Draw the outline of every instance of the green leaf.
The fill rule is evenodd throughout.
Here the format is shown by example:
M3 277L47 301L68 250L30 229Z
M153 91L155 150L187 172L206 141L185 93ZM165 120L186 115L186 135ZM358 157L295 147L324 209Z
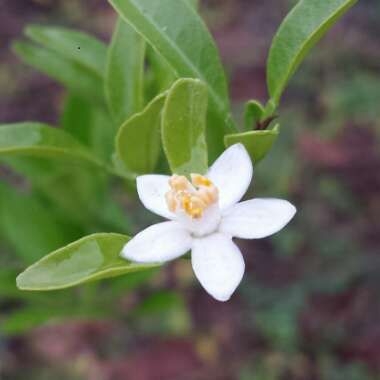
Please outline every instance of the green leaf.
M44 157L51 157L68 159L103 167L103 164L90 154L85 147L84 147L73 138L65 132L61 130L41 123L29 122L21 123L0 125L0 156L11 156L18 155Z
M261 160L266 156L271 149L274 143L277 139L279 134L279 125L276 125L273 129L269 130L253 131L236 134L225 135L225 142L226 148L237 143L242 143L246 148L254 164L258 163Z
M128 236L116 234L94 234L81 239L48 255L27 269L17 277L17 285L20 290L43 291L62 289L93 281L122 275L152 268L157 265L144 265L132 263L120 257L120 253L124 245L130 240Z
M105 107L100 105L96 106L87 99L77 95L69 93L65 100L61 120L61 124L64 130L71 134L81 143L90 149L97 157L106 162L110 160L113 150L114 145L115 127Z
M230 114L229 96L224 72L215 43L202 20L193 7L183 0L109 0L121 17L132 25L149 43L155 50L165 58L174 71L177 77L194 78L200 79L207 84L209 90L210 104L210 112L213 116L209 125L209 144L213 151L213 155L223 149L223 136L226 130L235 130Z
M169 92L165 103L162 118L162 137L164 150L172 172L181 175L188 175L192 173L205 174L208 168L208 163L207 146L205 136L208 94L207 93L207 86L199 80L191 79L179 79L172 87Z
M29 264L41 258L44 253L55 249L67 243L73 236L64 225L60 224L51 210L43 205L38 199L31 196L19 194L16 190L11 188L4 183L0 183L0 227L5 238L12 246L12 247L25 262Z
M149 68L151 69L152 76L152 84L153 90L150 91L153 92L153 97L154 97L163 92L168 90L175 81L176 80L176 76L172 69L164 58L160 55L149 45L147 47L147 60L149 64Z
M309 51L337 21L343 14L357 2L357 0L331 0L327 1L313 0L301 0L288 15L283 22L273 40L272 46L270 50L267 68L268 86L270 95L276 104L278 104L287 83Z
M61 56L71 61L75 62L102 78L104 77L106 61L107 49L105 44L92 36L82 32L65 28L57 27L51 27L35 25L29 25L25 30L25 34L34 41L55 52Z
M123 20L120 17L117 22L110 47L108 51L108 56L105 85L107 102L110 110L118 126L134 114L142 110L143 104L143 89L145 49L145 42L141 36L128 24Z
M50 50L35 46L29 43L18 41L13 44L13 49L17 56L26 63L51 77L72 91L98 103L103 101L103 84L98 75L94 74L76 62L65 58Z
M257 124L257 123L261 121L265 111L263 105L262 107L261 103L255 100L249 100L245 105L245 126L246 130L252 130Z
M164 93L155 98L142 112L134 115L122 125L116 138L116 151L119 158L127 170L137 174L152 173L157 163L160 153L160 137L161 113L167 93Z

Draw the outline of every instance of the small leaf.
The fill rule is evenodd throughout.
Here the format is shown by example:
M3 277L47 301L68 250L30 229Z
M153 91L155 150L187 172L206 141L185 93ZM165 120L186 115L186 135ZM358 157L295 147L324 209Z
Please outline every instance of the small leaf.
M143 106L143 89L145 49L145 42L141 36L128 24L123 20L120 17L117 22L108 53L105 87L106 89L106 96L109 108L118 126L124 122L135 113L140 112Z
M173 70L177 77L199 79L206 83L208 87L210 100L210 112L213 116L212 121L208 126L210 132L208 136L210 149L213 149L213 155L220 152L223 148L223 138L225 130L235 130L230 113L228 89L222 64L213 39L202 20L193 7L186 0L108 0L122 18L131 24L159 54L163 56Z
M170 90L165 103L162 119L162 134L163 146L172 172L181 175L188 175L192 173L205 174L208 168L208 163L207 146L205 136L208 94L207 93L207 86L198 80L192 79L179 79Z
M269 130L256 131L244 132L244 133L225 135L225 142L226 148L237 143L242 143L246 148L252 160L255 164L264 158L270 150L278 137L279 133L279 125L276 125L273 129Z
M245 105L245 126L246 130L252 130L256 126L258 122L260 122L264 114L264 108L261 104L261 103L255 100L249 100Z
M13 49L17 56L29 65L53 78L73 92L81 95L93 101L99 102L103 102L103 86L102 81L99 76L92 73L76 62L67 59L50 50L35 46L29 43L18 41L13 44Z
M357 0L331 0L327 1L313 0L301 0L286 17L273 40L272 46L270 50L267 68L268 86L270 95L277 105L287 83L309 51L337 21L341 16L357 2Z
M129 119L126 123L122 125L116 138L116 151L119 158L124 165L126 169L134 173L139 174L149 173L153 172L158 160L160 152L160 137L161 113L167 93L164 93L155 98L141 113L136 114Z
M106 45L92 36L82 32L65 28L57 27L51 27L35 25L29 25L25 30L25 35L34 41L55 52L61 56L69 60L77 63L103 79L105 70L107 49Z
M62 289L97 280L118 276L129 273L141 271L155 267L155 265L144 265L132 263L120 257L120 253L124 245L129 241L129 237L117 234L94 234L81 239L48 255L27 269L17 277L17 285L20 290L43 291Z

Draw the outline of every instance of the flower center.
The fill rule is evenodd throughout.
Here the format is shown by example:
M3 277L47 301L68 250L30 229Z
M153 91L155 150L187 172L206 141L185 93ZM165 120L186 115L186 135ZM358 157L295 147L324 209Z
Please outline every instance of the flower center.
M218 201L218 189L210 180L203 176L198 174L191 174L191 182L184 176L173 175L169 181L170 189L165 195L167 204L170 211L175 212L179 209L184 211L189 216L193 219L201 219L205 210L212 205L216 204Z

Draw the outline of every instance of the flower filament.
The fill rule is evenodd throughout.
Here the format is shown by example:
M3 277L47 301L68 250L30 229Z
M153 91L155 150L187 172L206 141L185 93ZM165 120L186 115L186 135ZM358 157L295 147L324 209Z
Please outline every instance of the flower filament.
M203 215L204 211L211 205L217 203L218 199L218 189L210 180L203 176L198 174L191 174L191 182L184 176L173 175L169 181L170 190L165 195L167 204L170 211L175 212L178 210L182 210L193 219L200 219Z

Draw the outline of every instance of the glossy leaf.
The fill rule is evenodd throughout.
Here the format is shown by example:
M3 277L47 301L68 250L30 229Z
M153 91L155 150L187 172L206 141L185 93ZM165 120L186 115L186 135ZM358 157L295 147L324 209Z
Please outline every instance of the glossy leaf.
M106 95L109 108L118 126L134 114L141 111L143 106L143 91L144 87L143 83L145 51L145 42L141 36L128 24L123 19L119 18L113 35L111 45L108 52L108 57L105 86L106 90Z
M34 198L30 195L23 195L18 192L4 183L0 183L0 227L5 238L12 246L12 247L25 262L29 264L41 258L46 251L50 251L56 249L64 244L73 237L66 227L60 224L50 209Z
M224 133L228 129L234 129L230 114L228 90L223 69L216 46L204 23L193 8L184 0L109 0L121 17L132 25L149 43L155 50L165 58L178 77L193 78L199 79L206 83L209 90L210 110L213 114L212 122L209 126L211 147L216 146L216 150L220 151Z
M105 44L92 36L82 32L65 28L57 27L51 27L35 25L30 25L25 30L25 34L34 41L55 52L61 56L71 61L75 62L102 78L104 77L106 61L107 49Z
M141 271L155 267L155 265L144 265L132 263L120 257L120 253L124 245L128 242L129 238L125 235L113 234L94 234L81 239L48 255L27 269L17 277L17 286L22 290L46 291L66 288L96 280L118 276L129 273Z
M94 74L76 62L65 58L53 51L44 48L38 47L26 42L19 42L13 43L13 49L17 56L26 63L51 77L72 91L98 103L103 101L103 84L98 75Z
M260 122L263 116L265 111L263 105L262 107L261 103L255 100L249 100L245 105L245 126L246 130L250 130L254 129L258 122Z
M153 172L158 160L160 152L160 137L161 115L162 110L166 96L166 92L156 98L145 108L143 112L136 114L129 119L120 129L116 139L116 151L119 158L127 170L137 174L149 173Z
M207 86L198 80L192 79L179 79L172 87L169 91L165 104L162 117L162 138L164 150L172 172L181 175L188 175L192 173L198 173L202 174L206 173L208 166L207 146L205 136L208 94L207 93Z
M283 22L274 38L270 51L267 68L268 86L270 95L277 105L287 83L309 51L339 18L358 1L356 0L331 0L327 1L313 0L301 0L288 15Z
M225 142L226 148L237 143L242 143L246 148L254 164L258 163L261 160L267 155L270 150L277 139L279 134L279 125L276 125L273 129L269 130L256 131L244 132L244 133L225 135Z

